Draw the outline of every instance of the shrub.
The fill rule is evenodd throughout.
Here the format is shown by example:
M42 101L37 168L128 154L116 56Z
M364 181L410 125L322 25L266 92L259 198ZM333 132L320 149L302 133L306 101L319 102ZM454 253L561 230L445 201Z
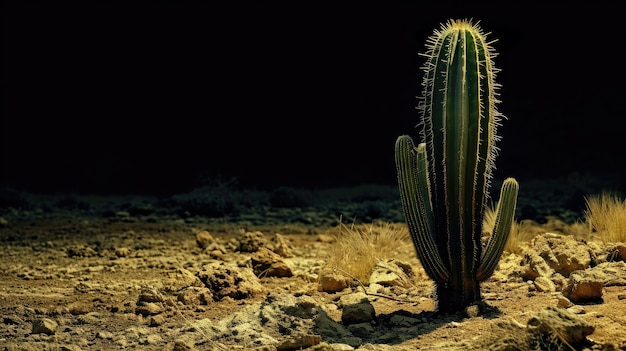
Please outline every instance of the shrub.
M599 195L592 195L585 197L586 208L584 212L585 222L588 226L590 233L595 233L600 240L606 242L626 242L626 199L623 200L615 194L610 192L603 192Z
M409 237L408 230L404 227L388 223L379 223L346 226L342 222L329 233L335 237L336 241L332 246L329 258L326 265L328 267L336 267L350 274L364 284L369 282L370 275L378 262L387 259L393 258L399 247L405 245L409 245Z

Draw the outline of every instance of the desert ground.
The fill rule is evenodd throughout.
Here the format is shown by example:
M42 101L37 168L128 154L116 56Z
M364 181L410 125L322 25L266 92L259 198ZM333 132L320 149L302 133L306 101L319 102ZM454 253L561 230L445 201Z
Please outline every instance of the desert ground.
M581 176L550 182L521 183L518 213L524 220L525 239L505 252L494 275L481 284L484 303L453 315L437 315L433 285L422 269L403 222L399 200L393 187L375 186L313 191L281 188L269 193L241 191L219 182L187 193L168 197L25 193L5 188L0 195L0 314L0 350L409 350L626 350L626 244L580 238L585 229L581 207L582 194L598 193L605 186Z

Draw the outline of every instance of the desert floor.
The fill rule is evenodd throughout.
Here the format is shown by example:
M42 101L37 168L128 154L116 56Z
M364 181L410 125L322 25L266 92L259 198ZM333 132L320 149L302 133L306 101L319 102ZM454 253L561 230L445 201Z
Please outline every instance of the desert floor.
M207 189L166 201L138 196L32 195L5 191L0 222L0 315L0 350L353 350L533 350L550 349L573 350L626 350L626 269L620 257L610 257L613 278L604 281L601 298L577 303L564 298L558 280L548 288L525 277L524 251L504 254L495 274L481 285L485 306L453 315L436 315L432 283L425 275L406 232L395 196L386 187L348 189L319 206L300 192L283 189L268 204L251 211L238 210L236 206L219 207L227 215L206 215L216 206L213 200L204 202L204 211L195 199L212 195ZM331 255L337 255L336 242L349 231L381 231L391 227L400 234L391 251L379 259L368 282L351 279L350 267L329 266ZM543 187L519 198L521 210L534 212L533 227L538 236L569 237L581 213L564 205L561 192L546 192ZM322 275L343 276L350 284L335 291L319 283ZM600 243L588 251L610 252ZM600 264L593 261L585 268L591 270Z

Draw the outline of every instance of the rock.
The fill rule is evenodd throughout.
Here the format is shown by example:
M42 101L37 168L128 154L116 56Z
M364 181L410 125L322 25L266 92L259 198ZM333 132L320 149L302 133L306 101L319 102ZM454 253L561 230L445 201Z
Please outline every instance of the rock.
M253 272L251 268L245 267L238 267L235 263L218 261L210 263L203 266L201 271L198 273L198 277L218 301L227 296L234 299L243 299L264 292L264 289L256 275Z
M32 325L32 334L41 334L54 335L56 330L58 326L57 322L51 319L47 318L41 318L34 321Z
M546 342L546 340L553 342L557 342L561 341L573 346L581 344L586 340L586 336L592 334L594 330L594 326L584 320L576 315L564 309L553 307L546 307L528 320L527 327L528 332L537 340L541 342ZM541 349L558 349L554 348L546 347Z
M349 282L351 279L341 274L337 271L329 267L325 267L320 273L319 278L319 289L324 292L332 293L341 291L349 286Z
M163 297L156 289L149 287L142 287L142 288L138 297L138 302L163 302Z
M626 262L620 261L618 262L608 262L602 263L591 269L589 269L593 272L598 272L597 277L604 280L603 282L605 286L626 286Z
M465 316L469 318L475 318L481 315L481 306L477 304L473 304L465 308L463 312L464 312Z
M130 255L131 249L126 247L117 247L119 248L115 248L114 252L115 256L120 258L124 257L128 257Z
M591 271L579 271L571 274L567 284L561 293L573 302L577 303L580 302L593 301L601 298L603 291L603 282L604 278L599 276Z
M268 242L265 237L263 233L259 231L253 232L247 232L239 239L239 243L238 250L242 252L248 252L250 253L255 252L261 247L268 247Z
M157 315L150 318L149 325L151 327L156 327L164 324L165 322L165 318L161 315Z
M209 289L205 287L191 287L191 286L181 290L177 295L177 300L181 302L185 305L197 306L200 305L208 305L213 299L213 295Z
M618 253L619 259L623 260L621 261L626 261L626 244L622 243L618 243L617 245L616 243L616 249Z
M213 249L215 250L210 250L208 253L211 258L220 260L224 260L225 254L224 250L218 249Z
M572 313L575 314L585 314L586 312L586 311L583 306L575 305L566 309L567 311Z
M96 337L100 339L110 340L113 339L114 335L112 332L106 330L102 330L97 332Z
M375 309L365 294L360 292L342 296L340 300L341 304L343 307L341 319L344 325L356 324L373 321L375 318Z
M595 267L581 271L576 271L571 274L567 283L562 291L563 295L569 298L574 302L590 301L599 300L602 296L604 286L626 286L626 262L619 262L604 262Z
M593 258L589 247L584 242L576 240L573 236L561 236L555 237L544 235L538 235L533 240L533 249L555 272L560 273L567 277L571 272L588 268L591 264Z
M196 242L201 249L204 249L210 246L215 241L211 234L207 231L201 231L196 234Z
M538 253L532 250L525 253L521 263L523 267L521 273L521 277L526 280L527 279L533 280L541 276L546 277L550 277L555 272Z
M274 243L274 252L279 255L285 258L290 258L295 256L291 247L288 243L288 242L283 235L279 234L275 234L273 241Z
M420 320L416 318L399 314L393 314L389 320L389 324L394 327L403 328L409 328L414 326L420 323Z
M163 282L165 289L176 292L189 287L204 287L204 285L196 275L190 271L186 269L178 267L173 271L166 274L167 278Z
M556 291L556 287L552 280L547 277L543 276L538 276L534 281L534 285L537 291L544 292L554 292Z
M261 247L251 256L252 268L256 276L261 277L291 277L293 274L289 266L282 260L281 256L264 247Z
M560 295L562 296L557 296L557 307L564 308L568 308L574 306L574 305L569 299L564 296Z
M164 311L163 307L159 304L150 302L147 302L139 301L134 313L139 314L145 317L147 316L156 315L163 312Z
M66 252L67 252L68 257L80 257L84 258L97 256L98 254L94 249L89 246L83 245L75 245L67 248Z
M82 302L74 302L67 306L67 309L69 313L75 316L78 315L83 315L93 311L93 305L91 304L86 303Z
M307 349L313 346L320 344L322 340L321 336L317 335L307 334L298 334L292 336L278 344L275 348L279 351L300 350Z

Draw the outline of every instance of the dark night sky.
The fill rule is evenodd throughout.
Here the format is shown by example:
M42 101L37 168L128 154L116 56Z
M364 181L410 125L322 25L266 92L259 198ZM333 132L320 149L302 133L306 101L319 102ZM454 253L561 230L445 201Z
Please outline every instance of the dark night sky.
M394 183L393 146L397 135L409 133L417 137L416 95L420 92L422 58L426 37L447 18L475 18L495 38L501 90L501 110L508 118L500 129L503 139L495 177L552 177L576 171L624 171L626 167L623 123L625 87L623 12L617 2L570 2L566 4L514 3L498 6L469 2L464 5L399 2L328 2L314 1L282 2L202 2L76 1L34 2L10 1L3 6L1 152L0 184L36 191L50 192L63 191L111 193L169 193L188 190L198 176L237 178L243 186L270 187L280 185L318 187L367 183Z

